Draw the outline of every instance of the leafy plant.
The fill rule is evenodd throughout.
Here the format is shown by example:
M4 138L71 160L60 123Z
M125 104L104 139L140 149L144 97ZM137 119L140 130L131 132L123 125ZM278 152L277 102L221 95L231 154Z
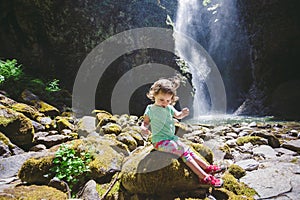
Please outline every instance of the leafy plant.
M23 65L17 65L17 60L15 59L11 59L13 60L8 60L4 61L0 60L0 84L2 84L7 81L12 80L19 80L23 73L21 66Z
M71 192L73 188L79 181L84 179L84 175L91 171L90 170L88 165L91 161L92 160L92 156L87 152L82 152L78 153L73 149L71 144L62 144L56 153L53 161L54 165L50 170L50 171L55 177L68 183L68 185L69 185ZM45 175L46 177L50 175Z
M45 88L46 91L51 92L56 92L61 90L59 86L59 80L57 79L53 79L52 81L48 82L48 83Z

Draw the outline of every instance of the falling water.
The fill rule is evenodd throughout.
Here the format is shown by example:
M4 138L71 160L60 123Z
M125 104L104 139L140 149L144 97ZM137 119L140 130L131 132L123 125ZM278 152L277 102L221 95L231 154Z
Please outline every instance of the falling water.
M194 117L213 114L218 112L212 108L210 95L208 92L206 82L212 69L211 64L216 63L222 74L226 87L230 90L225 92L231 95L230 103L237 97L233 96L239 92L239 84L235 84L235 78L231 77L231 71L235 72L241 66L246 65L242 62L246 61L248 54L243 53L247 47L247 44L243 30L238 21L236 4L236 0L212 0L208 1L198 0L178 0L178 7L175 22L175 31L185 35L191 38L200 44L206 51L210 55L207 57L215 59L211 62L203 54L198 52L187 42L179 38L175 38L175 50L178 56L182 58L188 63L190 71L192 74L192 83L195 90L194 102L193 105ZM208 4L204 6L204 2L208 2Z
M200 55L198 55L197 49L192 48L186 41L175 38L175 50L179 57L185 60L189 66L191 72L193 76L192 79L192 83L195 90L194 102L193 103L194 116L198 116L202 114L207 114L209 110L209 104L206 97L205 90L205 80L210 70L206 63L206 59ZM175 31L185 35L192 38L196 38L197 33L197 29L193 27L197 22L197 20L202 20L197 17L197 13L199 12L199 0L178 0L178 7L175 24Z

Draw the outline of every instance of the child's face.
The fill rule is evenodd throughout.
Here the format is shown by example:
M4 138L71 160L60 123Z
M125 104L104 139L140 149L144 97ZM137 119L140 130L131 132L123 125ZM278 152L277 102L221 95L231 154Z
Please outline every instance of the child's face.
M172 102L172 99L173 95L171 94L159 92L158 94L154 96L155 100L155 103L154 104L158 106L164 107L164 108Z

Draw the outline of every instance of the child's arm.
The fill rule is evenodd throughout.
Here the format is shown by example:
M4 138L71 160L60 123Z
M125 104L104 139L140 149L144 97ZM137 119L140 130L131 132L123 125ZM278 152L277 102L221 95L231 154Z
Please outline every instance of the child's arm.
M143 137L146 138L147 138L150 133L149 129L148 129L150 124L150 120L148 116L146 115L145 114L144 119L141 125L141 132Z
M181 119L189 115L189 109L188 108L184 108L180 111L176 111L178 110L174 109L175 110L174 114L174 117L178 119Z

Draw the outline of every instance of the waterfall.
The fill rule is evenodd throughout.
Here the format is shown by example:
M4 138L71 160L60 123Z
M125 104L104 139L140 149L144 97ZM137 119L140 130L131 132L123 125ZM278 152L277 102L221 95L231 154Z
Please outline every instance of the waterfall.
M188 42L179 38L175 38L175 51L180 58L184 59L187 63L189 67L190 71L192 75L192 83L195 90L193 106L194 116L193 117L209 113L209 103L206 96L205 87L205 80L210 70L204 57L198 54L196 49L192 48ZM197 17L200 7L199 0L178 0L178 7L175 24L175 32L178 32L194 39L196 38L197 34L197 28L193 27L199 22L196 21L201 20Z
M195 50L186 40L181 40L180 37L175 38L175 51L179 57L185 60L188 64L192 77L192 82L195 92L193 105L194 117L218 113L218 110L214 110L212 103L212 97L207 85L207 81L212 72L212 65L217 65L222 77L224 83L226 87L226 94L231 107L236 107L241 104L238 101L241 91L246 90L247 85L250 81L241 74L240 71L248 72L247 69L250 59L248 51L249 43L246 37L245 30L242 24L238 21L237 0L211 0L207 1L201 0L178 0L178 5L174 27L175 32L183 34L199 43L206 50L206 54ZM207 54L211 61L205 56Z

